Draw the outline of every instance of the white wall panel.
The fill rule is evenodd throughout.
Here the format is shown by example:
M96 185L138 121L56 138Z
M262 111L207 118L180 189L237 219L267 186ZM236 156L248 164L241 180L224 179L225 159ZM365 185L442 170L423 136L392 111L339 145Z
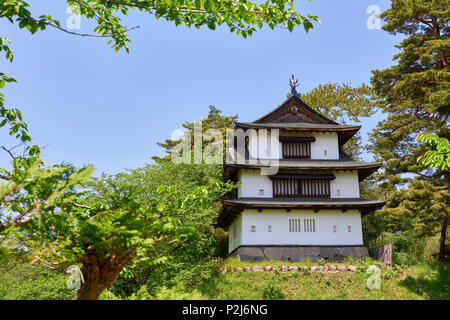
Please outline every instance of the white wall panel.
M238 197L254 197L271 198L273 195L272 187L273 188L271 179L268 176L260 174L260 170L240 170L239 176L241 183L238 192ZM334 171L333 173L336 177L336 179L330 181L330 198L360 198L358 175L357 171ZM264 190L264 195L260 194L260 189Z
M303 134L288 134L282 133L283 136L289 135L290 136L312 136L316 138L316 141L311 143L311 159L334 160L339 159L339 150L337 133L321 133L313 132L315 133ZM249 133L249 143L248 147L250 155L255 158L266 159L282 159L282 150L281 143L272 135L268 134L266 139L263 134L259 134L256 130Z
M231 227L236 223L241 225L242 231L242 237L240 243L230 241L230 252L235 249L238 245L317 245L328 246L351 245L363 245L361 221L361 217L358 210L349 210L345 213L339 210L321 210L317 213L312 210L293 210L289 213L284 210L264 210L260 213L258 210L246 209L233 223ZM301 227L301 232L289 232L289 219L300 219ZM304 219L315 219L315 232L305 232L304 227ZM255 228L255 232L250 231L253 225ZM333 226L336 226L336 232L333 232ZM271 232L267 231L269 226L271 227ZM351 232L348 231L348 225L351 228Z

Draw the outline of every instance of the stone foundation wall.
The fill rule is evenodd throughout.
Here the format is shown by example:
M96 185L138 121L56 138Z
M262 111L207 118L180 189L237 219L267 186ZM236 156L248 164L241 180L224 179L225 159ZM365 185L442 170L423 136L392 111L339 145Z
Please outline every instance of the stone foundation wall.
M364 246L241 246L231 252L229 256L238 258L241 261L254 261L271 260L295 262L310 261L315 262L319 259L323 259L327 262L342 262L347 257L351 256L358 259L368 255L368 249Z

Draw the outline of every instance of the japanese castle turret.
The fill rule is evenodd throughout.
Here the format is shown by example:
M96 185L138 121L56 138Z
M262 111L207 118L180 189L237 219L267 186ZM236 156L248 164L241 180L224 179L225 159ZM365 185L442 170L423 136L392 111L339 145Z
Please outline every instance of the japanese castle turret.
M291 92L283 103L270 113L252 122L236 123L235 136L239 132L244 134L244 146L240 151L236 144L237 139L224 169L230 179L241 183L233 199L224 201L223 209L218 219L218 225L229 230L229 254L244 260L256 261L266 259L289 261L293 262L322 259L326 261L341 261L347 256L358 258L368 255L368 250L363 244L361 217L383 207L384 202L364 199L360 197L359 183L381 167L381 163L369 163L352 159L342 149L346 142L359 131L360 126L350 125L342 125L320 114L304 102L296 91L297 82L291 79Z

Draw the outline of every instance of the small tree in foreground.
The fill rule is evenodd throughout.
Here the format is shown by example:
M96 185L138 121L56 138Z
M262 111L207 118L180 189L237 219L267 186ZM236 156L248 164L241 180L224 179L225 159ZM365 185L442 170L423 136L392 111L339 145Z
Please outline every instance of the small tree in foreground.
M81 285L74 299L97 299L102 292L114 283L119 273L133 260L150 259L147 252L155 246L166 245L185 237L180 226L180 218L192 211L201 211L207 206L215 193L221 192L222 183L212 181L209 186L197 188L187 195L171 187L160 186L157 194L145 205L136 200L140 197L138 185L120 188L111 177L104 177L102 182L104 186L102 195L103 201L90 201L91 191L79 194L77 201L62 202L59 207L44 212L25 227L17 230L15 238L18 243L23 239L23 244L28 250L28 258L56 268L65 268L71 265L78 265L82 273Z
M25 226L31 223L41 212L45 212L53 210L63 204L68 203L76 199L78 193L76 189L89 179L93 171L93 167L89 166L78 169L69 165L64 165L44 166L43 162L38 158L33 156L25 157L13 157L11 170L0 168L0 243L3 248L8 247L10 236L16 228Z

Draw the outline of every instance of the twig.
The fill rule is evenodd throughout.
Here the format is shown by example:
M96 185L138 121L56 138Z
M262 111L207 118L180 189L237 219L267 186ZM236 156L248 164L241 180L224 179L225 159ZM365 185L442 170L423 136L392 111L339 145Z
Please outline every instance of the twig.
M48 26L55 27L53 28L59 29L59 30L69 34L84 37L95 37L99 38L114 37L128 32L135 29L139 28L141 26L135 26L128 29L127 30L125 26L125 30L114 34L103 35L95 34L80 33L67 30L67 29L62 28L62 27L50 22L36 19L32 17L29 17L18 15L21 19L31 20L37 23L42 23Z
M2 149L8 153L13 159L17 159L16 158L11 151L13 148L12 149L8 149L4 146L1 146L1 150Z
M74 203L71 204L77 207L91 210L91 207L85 205Z

